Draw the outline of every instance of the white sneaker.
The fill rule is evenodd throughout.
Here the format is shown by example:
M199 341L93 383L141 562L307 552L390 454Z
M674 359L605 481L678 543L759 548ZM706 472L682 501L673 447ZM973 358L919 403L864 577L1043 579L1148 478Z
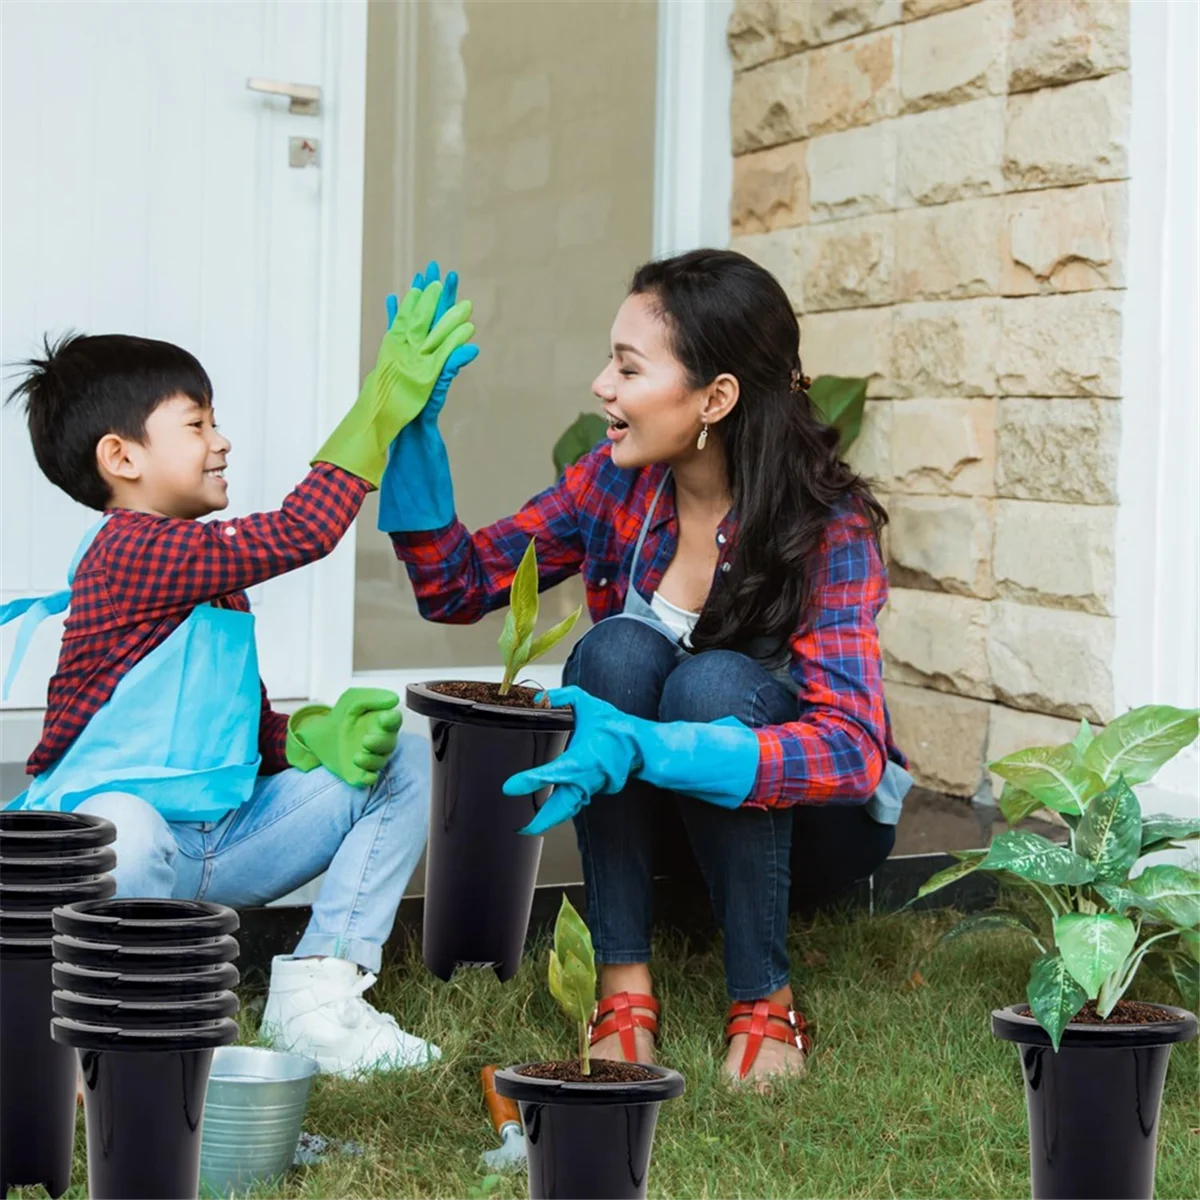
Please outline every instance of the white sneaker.
M379 1012L361 997L378 979L373 973L360 974L357 965L345 959L279 956L273 958L270 987L261 1024L261 1036L279 1048L313 1057L322 1071L345 1077L372 1070L425 1067L441 1057L440 1048L400 1029L392 1016Z

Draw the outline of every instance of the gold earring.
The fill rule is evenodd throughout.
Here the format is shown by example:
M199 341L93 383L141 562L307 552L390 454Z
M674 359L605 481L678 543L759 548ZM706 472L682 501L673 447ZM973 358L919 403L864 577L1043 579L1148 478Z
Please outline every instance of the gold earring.
M703 450L706 446L708 435L708 424L704 423L696 445L697 450Z

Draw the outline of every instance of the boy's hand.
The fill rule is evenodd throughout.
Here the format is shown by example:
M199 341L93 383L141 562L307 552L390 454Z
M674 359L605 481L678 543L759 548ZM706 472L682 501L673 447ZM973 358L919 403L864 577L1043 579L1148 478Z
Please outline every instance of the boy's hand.
M397 744L397 735L402 723L398 695L385 689L349 688L331 708L320 705L308 706L291 715L288 724L286 755L291 765L305 772L321 765L353 787L372 787Z
M399 432L421 412L450 357L474 335L474 326L468 322L472 307L468 300L457 304L435 321L443 287L439 280L422 289L410 289L382 341L375 367L368 376L356 402L313 460L335 464L378 487L386 465L389 445Z

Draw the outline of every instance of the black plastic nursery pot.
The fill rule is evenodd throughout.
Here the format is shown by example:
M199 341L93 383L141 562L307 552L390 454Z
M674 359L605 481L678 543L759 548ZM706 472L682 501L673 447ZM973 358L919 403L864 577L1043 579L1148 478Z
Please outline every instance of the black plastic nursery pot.
M116 942L91 940L64 934L54 934L54 952L56 961L122 973L140 973L162 975L206 970L210 966L235 962L239 953L239 945L236 939L227 935L180 947L168 945L124 946Z
M68 857L80 854L90 854L98 848L111 845L116 839L116 829L112 822L90 814L34 811L0 811L0 862L9 858L25 859L37 857Z
M234 933L239 925L237 913L226 906L202 901L144 899L117 899L73 904L54 913L54 928L57 933L95 942L115 944L125 947L167 946L176 950Z
M193 1200L198 1195L202 1120L206 1089L214 1050L237 1040L237 1022L228 1018L188 1028L126 1030L56 1017L51 1030L55 1041L78 1052L83 1079L87 1133L88 1185L91 1200Z
M1068 1024L1057 1052L1053 1050L1049 1036L1021 1004L992 1011L993 1036L1017 1044L1025 1082L1033 1200L1117 1200L1148 1200L1153 1197L1158 1124L1164 1082L1172 1045L1193 1039L1197 1032L1197 1016L1178 1008L1156 1005L1172 1019L1141 1024Z
M111 846L117 835L113 824L99 817L49 812L0 812L0 1196L15 1186L41 1185L54 1197L69 1187L76 1112L76 1056L72 1050L51 1040L53 907L87 898L102 899L113 895L116 885L108 871L116 861Z
M156 974L102 970L56 960L51 971L55 988L88 996L140 1001L187 1000L211 995L234 988L240 981L238 969L231 963L221 963L196 971L168 974Z
M574 723L572 711L498 706L441 694L429 683L407 687L406 703L411 710L429 719L432 748L431 814L426 863L423 939L423 961L435 976L448 981L457 966L491 967L502 982L512 977L521 963L544 839L519 834L549 794L548 787L531 796L505 797L501 786L510 775L546 763L562 752Z
M646 1196L647 1179L660 1103L682 1095L686 1086L682 1074L658 1066L645 1066L654 1079L620 1083L564 1082L521 1075L532 1063L501 1070L495 1073L495 1091L519 1104L525 1136L530 1200L636 1200Z

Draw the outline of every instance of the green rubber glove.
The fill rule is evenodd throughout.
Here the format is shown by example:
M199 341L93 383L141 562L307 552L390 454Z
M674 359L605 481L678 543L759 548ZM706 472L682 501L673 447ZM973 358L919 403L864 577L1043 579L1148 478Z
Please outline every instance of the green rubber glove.
M450 355L473 337L476 328L468 321L473 307L469 301L459 302L433 324L442 289L440 280L422 289L410 289L382 341L375 368L368 375L357 400L312 461L335 464L378 487L386 467L391 441L422 411Z
M388 690L371 688L349 688L332 707L313 705L300 709L289 717L286 744L286 758L291 765L306 772L320 765L353 787L372 787L397 744L397 735L402 723L399 695Z

